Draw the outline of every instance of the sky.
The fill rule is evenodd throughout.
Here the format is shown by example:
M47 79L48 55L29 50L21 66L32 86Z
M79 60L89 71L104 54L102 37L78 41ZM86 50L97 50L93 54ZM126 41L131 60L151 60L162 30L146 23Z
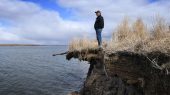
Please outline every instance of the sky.
M163 17L170 25L170 0L0 0L0 44L31 44L54 45L67 45L72 39L77 38L83 38L85 37L89 39L95 39L95 35L94 24L96 17L94 12L97 10L101 10L105 22L105 26L103 30L102 35L104 39L110 39L113 32L118 24L122 21L124 17L129 17L129 19L133 21L137 18L141 18L149 25L153 25L154 16L159 14L159 16Z

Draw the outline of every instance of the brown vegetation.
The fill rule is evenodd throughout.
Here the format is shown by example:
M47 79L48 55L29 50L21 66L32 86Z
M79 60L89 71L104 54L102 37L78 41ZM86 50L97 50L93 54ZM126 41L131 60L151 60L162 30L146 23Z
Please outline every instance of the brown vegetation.
M109 41L105 43L107 43L107 47L104 47L106 51L110 51L114 52L119 51L127 51L139 53L151 52L158 51L164 53L170 53L170 36L169 27L162 18L158 18L156 19L152 29L147 28L147 26L140 18L135 21L132 25L126 17L122 22L122 23L118 25L117 29L113 33L112 39ZM87 49L96 48L97 48L97 42L94 40L90 40L83 38L85 39L77 39L70 42L69 49L70 51Z

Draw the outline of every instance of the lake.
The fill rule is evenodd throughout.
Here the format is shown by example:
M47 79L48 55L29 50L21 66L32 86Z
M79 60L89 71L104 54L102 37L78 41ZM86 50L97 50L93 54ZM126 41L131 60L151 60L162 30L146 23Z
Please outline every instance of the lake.
M83 85L84 80L85 80L89 65L84 63L87 63L85 62L81 62L77 60L73 59L71 61L67 61L65 57L65 55L57 56L53 57L52 54L57 53L59 53L67 51L67 46L3 46L1 47L0 48L0 95L67 95L69 92L79 90Z

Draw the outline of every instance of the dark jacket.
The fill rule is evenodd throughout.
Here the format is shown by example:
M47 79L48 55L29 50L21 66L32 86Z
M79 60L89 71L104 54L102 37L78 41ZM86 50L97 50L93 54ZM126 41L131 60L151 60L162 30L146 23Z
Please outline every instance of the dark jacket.
M96 29L100 29L104 28L104 20L102 16L101 15L97 17L95 22L94 27Z

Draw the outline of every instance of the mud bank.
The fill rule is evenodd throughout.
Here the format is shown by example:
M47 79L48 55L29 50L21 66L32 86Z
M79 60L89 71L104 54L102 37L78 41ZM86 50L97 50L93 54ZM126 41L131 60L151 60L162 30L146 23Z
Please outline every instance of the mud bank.
M67 60L69 60L72 58L76 58L83 61L88 61L90 65L89 71L88 72L87 77L84 83L84 87L78 92L74 93L71 94L74 95L170 95L170 76L169 72L170 64L170 55L159 52L153 52L141 54L132 52L128 52L124 51L111 53L112 52L108 52L101 50L93 49L95 50L88 50L76 51L68 52L66 56Z

